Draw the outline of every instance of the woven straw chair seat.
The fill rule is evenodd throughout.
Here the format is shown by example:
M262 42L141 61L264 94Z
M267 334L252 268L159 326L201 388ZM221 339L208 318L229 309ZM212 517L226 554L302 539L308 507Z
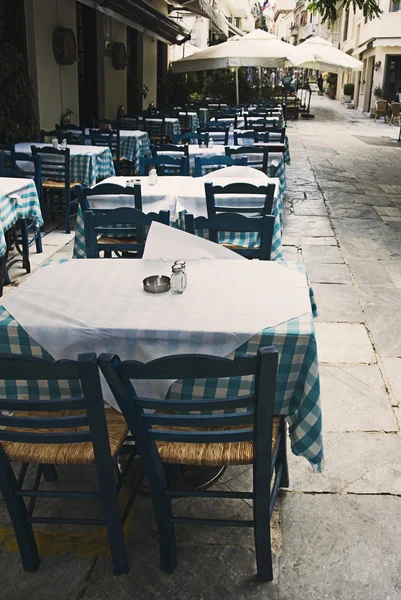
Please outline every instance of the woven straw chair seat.
M47 180L43 181L42 186L45 187L55 189L64 189L65 187L65 182L62 181ZM81 184L78 182L71 182L70 184L70 188L72 188Z
M10 460L22 462L41 464L90 464L95 462L92 442L58 444L10 442L3 441L2 445ZM113 409L105 409L109 437L111 456L115 456L126 439L128 432L128 427L122 414ZM45 411L41 412L28 412L14 413L14 416L27 417L47 418L59 416L69 416L79 414L83 411L70 411L50 412ZM44 429L25 429L13 427L8 427L4 429L15 431L24 431L46 433L83 431L88 430L88 427Z
M189 443L157 441L156 442L162 461L171 464L180 464L212 466L253 464L254 448L252 442L207 443ZM274 449L278 436L280 421L280 417L273 418L272 449ZM178 427L153 427L153 429L173 430L190 431L190 428ZM220 428L214 428L213 431L226 430L230 427L222 427ZM193 427L192 431L200 431L201 429Z
M102 235L102 236L98 238L97 243L100 244L110 244L110 245L114 244L118 245L119 244L137 244L137 241L135 236L129 237L122 237L118 238L108 237L104 235Z

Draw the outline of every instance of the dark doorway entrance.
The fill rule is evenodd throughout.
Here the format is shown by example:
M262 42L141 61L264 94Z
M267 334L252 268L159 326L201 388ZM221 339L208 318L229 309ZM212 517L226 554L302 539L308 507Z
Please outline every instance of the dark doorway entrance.
M167 44L158 40L157 45L157 106L159 107L167 102L167 91L166 87L167 81Z
M78 55L78 75L79 97L80 125L92 126L93 120L98 118L98 83L97 70L98 66L97 61L97 23L95 10L87 6L77 2L77 33Z
M143 34L132 28L128 27L127 30L127 52L128 56L127 75L127 114L133 114L138 111L142 110L142 103L143 97L142 93L143 83Z
M25 19L24 0L0 0L0 41L10 42L19 49L26 58L27 54L25 27Z
M389 101L393 101L397 100L396 95L398 91L401 86L401 55L388 55L387 58L386 74L384 90L384 95L385 99Z

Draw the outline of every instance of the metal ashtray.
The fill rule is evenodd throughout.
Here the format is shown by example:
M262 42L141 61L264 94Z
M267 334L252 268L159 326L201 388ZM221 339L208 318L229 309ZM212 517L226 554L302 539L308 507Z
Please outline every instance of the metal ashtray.
M170 290L170 278L166 276L156 275L147 277L143 281L143 286L145 291L149 293L161 293L166 292Z

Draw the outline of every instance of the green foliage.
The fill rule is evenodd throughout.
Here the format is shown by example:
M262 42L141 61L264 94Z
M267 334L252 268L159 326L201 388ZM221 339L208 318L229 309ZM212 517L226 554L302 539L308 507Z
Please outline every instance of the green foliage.
M350 83L346 83L343 89L345 97L346 96L350 96L352 99L354 96L354 92L355 88L354 84Z
M37 139L38 129L33 107L33 99L34 95L27 69L25 58L21 52L11 44L0 42L0 142L7 145L25 141L32 141Z
M378 87L374 88L374 96L377 98L383 98L384 94L383 90L380 86L376 86Z
M201 93L203 86L203 78L199 72L185 74L179 73L174 73L170 67L164 82L160 82L160 86L164 88L165 93L170 104L181 104L189 102L192 95L192 100Z
M220 69L208 74L204 81L203 92L203 97L223 101L229 104L235 104L236 96L235 71L230 69ZM240 102L246 102L254 100L260 97L261 91L261 86L258 74L257 69L247 68L240 68L238 73L239 77L239 92Z
M322 23L326 22L329 24L334 23L338 17L338 9L340 5L336 0L312 0L307 7L307 9L315 14L318 13L322 16ZM357 8L363 11L364 16L371 20L380 15L384 12L380 8L378 0L345 0L342 6L344 10L353 10L354 13Z

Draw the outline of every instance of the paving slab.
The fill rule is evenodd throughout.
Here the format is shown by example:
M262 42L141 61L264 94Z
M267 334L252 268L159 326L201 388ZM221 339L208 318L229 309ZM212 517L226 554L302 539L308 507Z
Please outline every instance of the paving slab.
M401 313L398 308L393 305L389 306L381 304L365 304L364 309L367 325L372 335L376 351L383 357L397 357L401 356Z
M351 284L351 279L350 272L347 265L343 264L333 264L313 262L308 264L307 269L309 280L312 284L318 283L335 284Z
M323 417L323 431L334 432L367 431L397 432L399 429L384 380L377 365L321 365L319 370L320 374L322 413Z
M401 437L396 433L356 432L325 432L323 437L325 458L324 472L320 473L314 472L305 458L294 456L291 451L288 457L290 476L290 491L327 493L392 494L401 495Z
M363 323L365 319L362 313L356 292L351 284L325 284L313 283L313 288L318 308L318 322L338 322Z
M343 264L344 260L340 251L337 246L329 246L319 247L315 245L302 245L302 253L303 259L307 265L314 263L339 264Z
M354 280L357 285L365 284L392 287L393 283L388 271L385 266L387 263L383 261L375 259L359 259L351 257L347 257L347 262L351 271Z
M401 519L401 498L377 496L361 496L347 495L343 496L298 494L287 494L282 501L284 550L280 565L280 600L400 600L401 576L398 558L401 552L401 541L395 523Z
M329 219L325 217L313 217L292 215L287 218L284 224L284 235L291 236L301 236L328 237L334 236L334 233L331 227Z
M323 323L317 322L315 325L318 348L319 363L351 363L355 364L372 363L376 362L376 358L365 327L360 324L336 323Z
M391 396L391 400L394 405L401 405L401 358L397 357L393 358L389 357L385 357L381 359L384 370L384 374L387 383L389 387Z

